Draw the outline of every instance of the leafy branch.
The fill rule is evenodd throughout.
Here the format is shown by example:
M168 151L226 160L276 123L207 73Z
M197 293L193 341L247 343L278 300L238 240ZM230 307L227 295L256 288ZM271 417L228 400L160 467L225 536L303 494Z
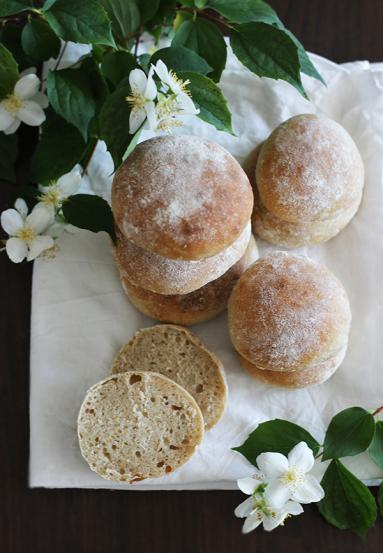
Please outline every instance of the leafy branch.
M305 429L289 421L277 419L259 424L242 445L233 449L243 455L255 467L257 457L263 452L278 452L286 455L295 446L304 440L311 449L316 459L321 457L323 462L330 460L321 482L326 496L318 503L318 510L328 522L339 529L349 529L363 538L376 521L377 507L374 497L366 485L361 482L342 462L341 458L353 456L366 452L370 458L379 468L383 469L383 421L379 420L379 416L383 411L382 405L371 413L360 407L353 407L343 410L332 418L326 431L323 446ZM382 514L383 482L378 491L378 505Z

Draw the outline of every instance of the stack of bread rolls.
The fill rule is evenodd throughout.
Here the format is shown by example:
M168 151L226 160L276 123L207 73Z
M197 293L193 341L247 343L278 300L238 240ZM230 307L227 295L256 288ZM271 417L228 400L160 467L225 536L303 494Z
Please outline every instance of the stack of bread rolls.
M140 143L114 176L112 192L112 206L117 232L115 255L123 286L129 298L140 311L157 320L182 324L191 324L209 319L225 309L229 295L236 281L243 272L257 257L256 243L251 237L251 216L253 205L253 194L248 178L238 162L223 148L214 142L193 136L161 136Z
M277 127L263 143L256 148L247 161L246 170L253 187L255 199L253 218L253 229L259 237L275 245L287 247L297 247L324 242L334 237L348 224L357 211L361 201L364 181L364 168L360 154L352 138L342 126L327 117L310 114L302 114L289 119Z

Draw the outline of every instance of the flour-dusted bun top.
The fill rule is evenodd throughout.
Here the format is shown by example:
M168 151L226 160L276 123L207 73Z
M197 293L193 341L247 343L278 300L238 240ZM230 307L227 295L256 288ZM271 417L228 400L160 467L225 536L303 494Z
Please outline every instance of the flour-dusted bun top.
M117 243L115 249L115 255L121 276L127 278L132 284L160 294L187 294L220 277L242 257L246 250L251 236L251 223L249 222L238 238L229 246L216 255L197 260L171 259L141 248L125 238L119 231L117 235Z
M169 258L182 259L198 259L214 255L230 245L237 239L247 224L252 212L253 197L248 178L236 160L224 148L209 140L192 136L164 136L154 138L139 144L117 172L113 181L112 196L112 206L116 224L124 235L138 246Z
M347 342L351 318L350 307L346 292L338 279L324 266L306 258L281 252L277 252L258 260L241 276L234 289L229 301L229 325L232 342L239 353L260 369L279 370L301 370L330 358L343 348Z
M311 114L303 114L291 118L276 128L262 146L256 168L256 182L261 200L266 209L275 216L289 222L307 222L329 219L340 210L346 210L360 201L364 179L364 169L360 154L352 138L344 128L334 121L325 117Z

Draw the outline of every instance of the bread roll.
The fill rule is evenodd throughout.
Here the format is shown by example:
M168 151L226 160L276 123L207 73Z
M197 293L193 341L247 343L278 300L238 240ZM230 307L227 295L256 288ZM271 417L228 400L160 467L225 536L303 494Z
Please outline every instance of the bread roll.
M244 256L221 277L188 294L180 295L163 295L152 292L131 283L127 278L122 276L122 284L125 292L130 300L137 309L147 316L159 321L166 322L188 326L212 319L226 309L228 299L233 288L239 277L258 257L258 251L253 236Z
M312 114L303 114L291 118L276 128L262 145L256 167L256 182L261 202L270 213L283 220L294 223L323 221L331 218L340 210L346 210L359 204L361 198L364 180L364 169L360 154L353 140L344 128L334 121L325 117Z
M351 322L351 313L347 295L340 281L325 267L307 258L282 252L277 252L258 260L240 277L230 297L228 308L229 328L232 342L236 350L246 359L261 369L276 371L302 370L330 359L346 346Z
M253 377L273 385L288 388L303 388L309 386L323 383L333 375L343 361L347 348L346 346L341 351L329 359L318 364L302 370L292 371L275 371L260 369L239 354L240 361L244 369Z
M177 259L199 259L215 255L232 244L242 233L251 215L253 203L252 191L246 175L238 163L227 151L217 144L206 139L193 136L161 136L140 143L119 169L114 177L112 191L112 208L117 226L126 238L142 248L166 257Z
M182 465L192 456L203 437L204 425L201 412L196 402L189 393L173 381L157 373L141 372L136 370L109 377L91 387L85 397L79 413L78 422L78 437L82 455L92 469L105 479L121 482L133 483L145 479L166 475Z
M198 289L221 276L244 255L250 240L251 232L251 223L249 222L234 243L216 255L198 260L177 260L167 258L141 248L128 240L119 232L115 251L115 255L122 279L128 280L131 284L159 294L171 295L178 294L187 294Z
M219 359L202 344L195 335L186 329L178 326L163 324L141 329L119 351L112 365L112 373L119 373L128 371L138 367L142 370L157 372L175 381L192 395L200 408L204 419L206 430L212 428L223 415L227 397L227 389L222 365Z

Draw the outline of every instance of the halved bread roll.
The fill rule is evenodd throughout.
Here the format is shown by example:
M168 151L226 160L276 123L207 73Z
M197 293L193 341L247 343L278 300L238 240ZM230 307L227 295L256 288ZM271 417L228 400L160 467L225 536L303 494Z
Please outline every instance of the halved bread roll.
M152 138L139 144L115 174L112 189L112 209L117 226L126 238L142 248L169 258L193 260L213 256L230 246L240 235L250 219L253 205L253 195L247 176L233 156L219 145L209 140L195 136L172 135Z
M159 374L134 370L108 377L90 388L85 397L78 416L78 436L81 452L91 469L106 479L121 482L133 483L148 478L160 477L173 471L182 465L191 457L202 440L204 429L202 414L196 402L189 393L173 381Z
M219 359L202 344L194 334L182 327L164 324L141 329L119 351L113 362L112 373L121 373L139 367L141 371L153 371L161 374L175 381L192 395L200 408L204 419L206 431L211 428L219 421L224 411L227 397L227 389L222 365Z
M137 309L147 316L159 321L185 325L196 324L213 318L221 313L226 309L229 296L235 284L244 271L258 258L258 251L255 241L252 236L244 256L223 275L217 279L188 294L170 295L164 295L155 293L133 284L123 275L121 280L123 288L129 299Z
M143 249L128 240L118 231L117 236L117 243L114 251L121 278L128 280L131 284L158 294L170 295L181 294L188 294L219 278L244 255L249 243L251 235L251 223L249 222L239 237L227 248L213 256L198 260L169 259L157 254Z

